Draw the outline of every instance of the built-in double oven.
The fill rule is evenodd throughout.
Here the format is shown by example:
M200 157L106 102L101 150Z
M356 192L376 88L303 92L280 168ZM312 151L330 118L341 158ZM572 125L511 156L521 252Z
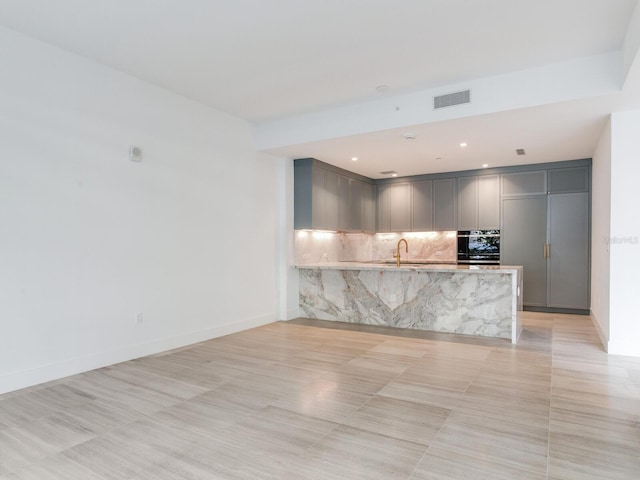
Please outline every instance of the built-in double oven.
M500 265L500 230L466 230L464 231L458 231L457 239L458 263L463 264L477 264Z

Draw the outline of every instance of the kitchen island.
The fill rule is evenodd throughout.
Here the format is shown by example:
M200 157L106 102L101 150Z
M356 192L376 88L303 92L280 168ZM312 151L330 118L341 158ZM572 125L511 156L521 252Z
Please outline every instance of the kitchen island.
M335 262L295 266L299 269L299 306L304 315L309 318L375 325L504 338L516 343L521 330L519 313L522 309L522 266L475 266L448 264L401 264L399 268L394 264L359 262Z

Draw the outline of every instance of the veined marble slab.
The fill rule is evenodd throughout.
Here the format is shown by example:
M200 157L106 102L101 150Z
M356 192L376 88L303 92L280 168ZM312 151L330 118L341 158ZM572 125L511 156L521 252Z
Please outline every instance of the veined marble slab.
M320 266L299 266L299 305L305 316L318 319L494 337L511 339L514 344L520 332L518 309L519 281L521 277L521 267L491 267L471 268L459 265L395 266L361 264L355 263L346 265L340 263Z

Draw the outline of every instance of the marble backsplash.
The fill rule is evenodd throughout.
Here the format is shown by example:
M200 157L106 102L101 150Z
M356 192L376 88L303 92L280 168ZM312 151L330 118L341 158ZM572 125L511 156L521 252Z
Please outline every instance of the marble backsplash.
M408 256L402 244L401 255L403 260L412 260L446 262L455 262L457 258L457 247L456 232L417 232L401 234L390 233L378 234L357 234L302 231L295 231L295 265L306 265L325 262L356 261L360 262L393 260L393 254L397 248L398 241L403 237L408 241Z

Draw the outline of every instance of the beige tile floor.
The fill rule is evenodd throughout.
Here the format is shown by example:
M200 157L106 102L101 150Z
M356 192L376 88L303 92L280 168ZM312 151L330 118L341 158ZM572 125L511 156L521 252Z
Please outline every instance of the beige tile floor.
M497 340L303 320L276 323L155 356L143 358L0 396L0 480L211 479L440 479L640 479L640 359L605 355L589 317L525 313L525 330L518 346Z

